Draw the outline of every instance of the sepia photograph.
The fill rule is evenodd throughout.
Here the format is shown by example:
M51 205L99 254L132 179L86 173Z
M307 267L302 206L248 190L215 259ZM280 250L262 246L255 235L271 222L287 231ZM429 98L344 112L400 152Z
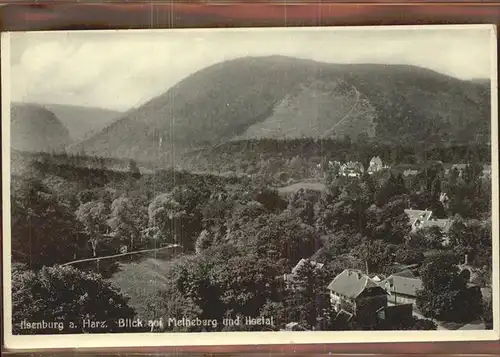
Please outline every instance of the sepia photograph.
M499 288L497 56L496 27L489 25L414 26L6 32L1 36L2 64L3 280L5 344L7 348L110 347L303 343L492 340L499 339Z

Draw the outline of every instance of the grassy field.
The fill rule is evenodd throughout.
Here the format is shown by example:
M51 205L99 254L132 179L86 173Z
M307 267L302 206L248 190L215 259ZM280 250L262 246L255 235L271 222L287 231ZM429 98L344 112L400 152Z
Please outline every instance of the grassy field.
M159 291L164 290L169 286L170 282L166 277L166 274L170 269L174 261L168 261L152 258L148 258L141 261L126 263L120 263L118 271L109 279L111 282L130 298L129 304L133 307L140 307L145 301L149 301L149 297L155 294Z

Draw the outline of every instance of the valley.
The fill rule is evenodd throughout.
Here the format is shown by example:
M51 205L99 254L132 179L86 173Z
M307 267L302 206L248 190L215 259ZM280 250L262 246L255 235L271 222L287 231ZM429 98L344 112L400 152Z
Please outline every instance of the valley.
M335 64L282 56L256 56L224 61L191 74L158 96L122 113L98 108L13 103L11 107L11 189L14 332L26 333L17 322L38 314L49 320L62 320L69 326L85 314L93 314L107 326L67 328L55 333L122 332L147 332L119 321L157 321L170 318L180 321L216 321L212 325L159 324L154 332L277 331L441 330L451 326L478 326L482 329L491 329L492 239L492 172L489 81L462 80L416 66L371 64ZM50 302L64 300L70 308L64 312L49 307ZM228 321L255 321L246 325L221 323ZM69 298L50 288L60 285ZM256 321L272 321L272 326L261 326Z

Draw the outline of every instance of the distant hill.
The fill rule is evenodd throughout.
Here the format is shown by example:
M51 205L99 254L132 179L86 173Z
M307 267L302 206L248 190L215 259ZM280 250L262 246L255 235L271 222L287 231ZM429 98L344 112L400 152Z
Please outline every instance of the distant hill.
M474 78L476 79L472 79L471 81L477 84L480 84L484 86L489 88L491 84L491 83L490 79L486 78Z
M45 152L58 151L64 149L71 141L70 135L68 130L61 122L53 112L39 105L33 104L17 104L13 103L11 106L11 121L10 130L11 148L17 150L35 152Z
M73 140L75 141L79 141L99 131L119 118L122 113L117 111L99 108L54 104L44 104L43 106L54 113L68 129Z
M140 160L178 160L182 153L217 145L234 140L269 138L327 138L350 137L354 139L370 137L381 142L401 144L424 143L488 142L490 134L490 99L488 86L470 81L463 81L430 70L412 66L368 64L331 64L280 56L240 58L210 66L186 78L161 95L141 106L126 113L122 118L83 142L80 146L89 154L116 157L128 157Z

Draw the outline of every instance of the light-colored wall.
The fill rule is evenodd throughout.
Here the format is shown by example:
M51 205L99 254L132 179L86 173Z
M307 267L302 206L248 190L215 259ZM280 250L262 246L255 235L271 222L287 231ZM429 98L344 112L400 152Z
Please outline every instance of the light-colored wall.
M390 302L398 305L403 304L411 304L415 305L416 303L416 299L415 297L411 297L404 295L400 294L396 294L392 293L393 294L389 296L388 301Z

